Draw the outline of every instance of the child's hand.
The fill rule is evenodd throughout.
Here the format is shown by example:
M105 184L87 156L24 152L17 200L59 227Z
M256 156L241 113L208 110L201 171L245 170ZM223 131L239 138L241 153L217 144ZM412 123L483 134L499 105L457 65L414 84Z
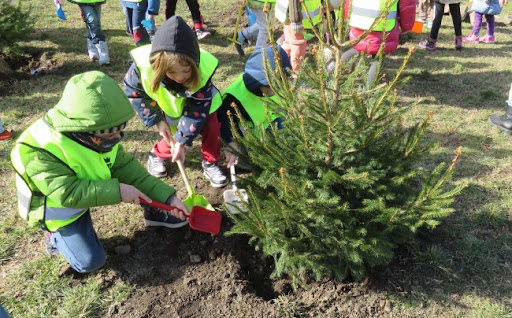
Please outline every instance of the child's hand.
M502 7L509 2L507 1L509 0L499 0L499 5Z
M245 6L245 0L238 0L239 5L243 6L244 4Z
M170 129L169 124L164 120L162 120L156 124L156 126L160 135L161 136L166 140L169 145L172 142L173 138L172 133Z
M239 152L239 148L237 146L235 142L230 142L226 148L224 149L226 160L226 164L228 169L230 168L232 164L235 164L237 157L237 152ZM234 153L231 152L233 151Z
M182 162L183 164L185 161L185 146L182 144L178 142L177 141L174 145L172 152L172 162L177 162L178 160Z
M149 202L152 202L151 198L150 198L133 186L131 185L120 183L120 189L121 201L127 203L141 204L140 203L139 198L141 198Z
M173 206L185 212L185 215L184 214L183 212L178 212L178 210L174 210L170 212L173 216L180 218L181 220L185 220L186 219L186 215L189 216L190 212L188 208L177 196L174 195L169 203L169 205Z

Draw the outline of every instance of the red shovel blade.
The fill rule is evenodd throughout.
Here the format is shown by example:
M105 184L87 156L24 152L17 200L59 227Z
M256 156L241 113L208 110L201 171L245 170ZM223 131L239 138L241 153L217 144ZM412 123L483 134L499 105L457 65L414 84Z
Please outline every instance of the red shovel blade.
M218 234L220 231L222 217L221 213L203 208L195 205L192 209L191 213L188 217L190 227L195 230L213 234ZM141 198L139 203L168 211L177 210L182 212L185 214L182 210L172 206L155 201L149 202Z
M191 214L189 217L189 224L192 229L209 233L214 234L218 234L220 231L222 217L221 213L203 208L198 206L194 206Z

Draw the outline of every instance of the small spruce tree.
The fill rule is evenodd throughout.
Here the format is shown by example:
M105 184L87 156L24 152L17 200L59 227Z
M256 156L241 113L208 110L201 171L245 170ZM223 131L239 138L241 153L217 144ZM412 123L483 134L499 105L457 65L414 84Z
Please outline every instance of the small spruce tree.
M317 280L325 277L363 279L368 267L389 262L397 245L411 239L418 228L424 226L432 228L439 224L439 219L453 212L449 205L465 185L445 189L461 150L457 151L455 158L447 167L443 162L429 172L420 166L425 157L437 145L421 141L431 119L430 113L424 121L407 127L401 123L407 109L397 104L400 77L413 51L409 52L397 73L387 82L380 79L367 85L368 63L365 58L359 57L346 63L340 62L340 53L351 44L341 39L346 39L348 29L342 7L337 24L333 26L329 10L324 23L327 28L314 30L318 40L294 81L290 80L279 66L272 70L267 63L265 67L271 87L279 96L280 104L267 104L268 110L285 112L284 129L255 127L254 129L244 126L245 135L241 136L233 129L235 141L248 151L238 154L252 163L253 171L250 176L239 181L240 187L248 190L249 200L241 213L233 215L234 225L227 235L246 234L257 249L274 259L275 267L272 277L290 275L294 288L304 282L304 275L310 275ZM324 48L328 46L320 34L330 30L332 42L328 49L334 51L335 65L331 74L325 67ZM379 70L384 55L378 54Z
M29 10L25 10L21 8L21 0L15 7L10 0L0 0L0 55L15 54L19 55L22 53L19 47L18 43L25 41L34 30L33 26L34 22L29 13Z

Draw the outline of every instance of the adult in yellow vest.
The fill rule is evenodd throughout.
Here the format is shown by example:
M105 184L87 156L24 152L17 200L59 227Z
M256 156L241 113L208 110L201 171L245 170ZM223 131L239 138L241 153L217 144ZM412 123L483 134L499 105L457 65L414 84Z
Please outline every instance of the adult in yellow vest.
M220 95L211 80L219 61L212 54L200 49L194 33L181 17L173 16L164 22L156 32L152 45L142 46L131 51L133 62L124 79L125 85L125 92L139 116L147 127L156 126L163 140L156 143L149 154L148 171L156 177L166 177L165 159L172 159L173 162L185 160L185 146L190 146L197 135L201 134L202 138L201 155L204 175L213 187L222 187L228 184L228 180L217 164L220 157L220 126L216 111L222 102Z
M87 48L89 57L92 61L99 60L99 64L102 65L110 64L110 61L106 38L101 28L101 5L107 1L105 0L68 0L69 2L77 4L79 7L81 16L86 26L87 32ZM61 4L62 0L55 0Z
M255 127L261 124L265 129L272 123L276 124L278 128L282 128L282 118L277 109L273 109L268 107L270 103L275 106L279 105L279 98L273 91L266 76L264 66L263 53L274 71L277 64L273 48L268 46L263 49L256 49L246 62L244 73L239 76L223 93L223 102L218 112L219 119L221 123L221 137L229 145L228 149L233 148L237 152L238 148L233 141L229 117L229 114L233 115L232 119L240 134L243 135L243 131L238 127L239 119L236 115L235 106L240 111L242 118L249 127ZM284 50L279 46L276 48L279 52L280 62L279 66L286 72L291 69L291 65L288 56ZM236 155L226 150L226 156L227 166L230 167L236 159Z
M73 76L66 85L61 100L40 119L35 122L21 134L11 153L11 162L16 172L16 182L20 215L32 226L43 228L48 251L52 256L61 252L74 270L81 273L94 271L105 263L105 252L92 226L90 207L118 204L122 202L140 204L139 197L148 201L155 200L167 203L189 213L187 207L175 194L176 190L149 174L132 155L125 153L119 142L123 136L123 129L134 114L132 107L118 84L102 72L93 71ZM144 218L147 226L184 227L188 222L182 212L175 210L171 213L145 206Z

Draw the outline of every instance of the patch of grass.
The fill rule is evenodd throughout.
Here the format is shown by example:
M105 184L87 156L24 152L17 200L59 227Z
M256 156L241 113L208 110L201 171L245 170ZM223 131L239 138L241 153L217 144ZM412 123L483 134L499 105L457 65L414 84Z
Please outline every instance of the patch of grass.
M0 303L9 308L11 317L48 317L56 314L60 317L94 317L99 315L112 304L120 301L126 297L133 291L133 287L121 283L106 292L102 291L100 283L92 277L80 281L78 286L70 277L59 277L58 273L63 263L62 257L50 258L45 255L23 265L16 271L10 274L4 282L6 289L0 293Z

